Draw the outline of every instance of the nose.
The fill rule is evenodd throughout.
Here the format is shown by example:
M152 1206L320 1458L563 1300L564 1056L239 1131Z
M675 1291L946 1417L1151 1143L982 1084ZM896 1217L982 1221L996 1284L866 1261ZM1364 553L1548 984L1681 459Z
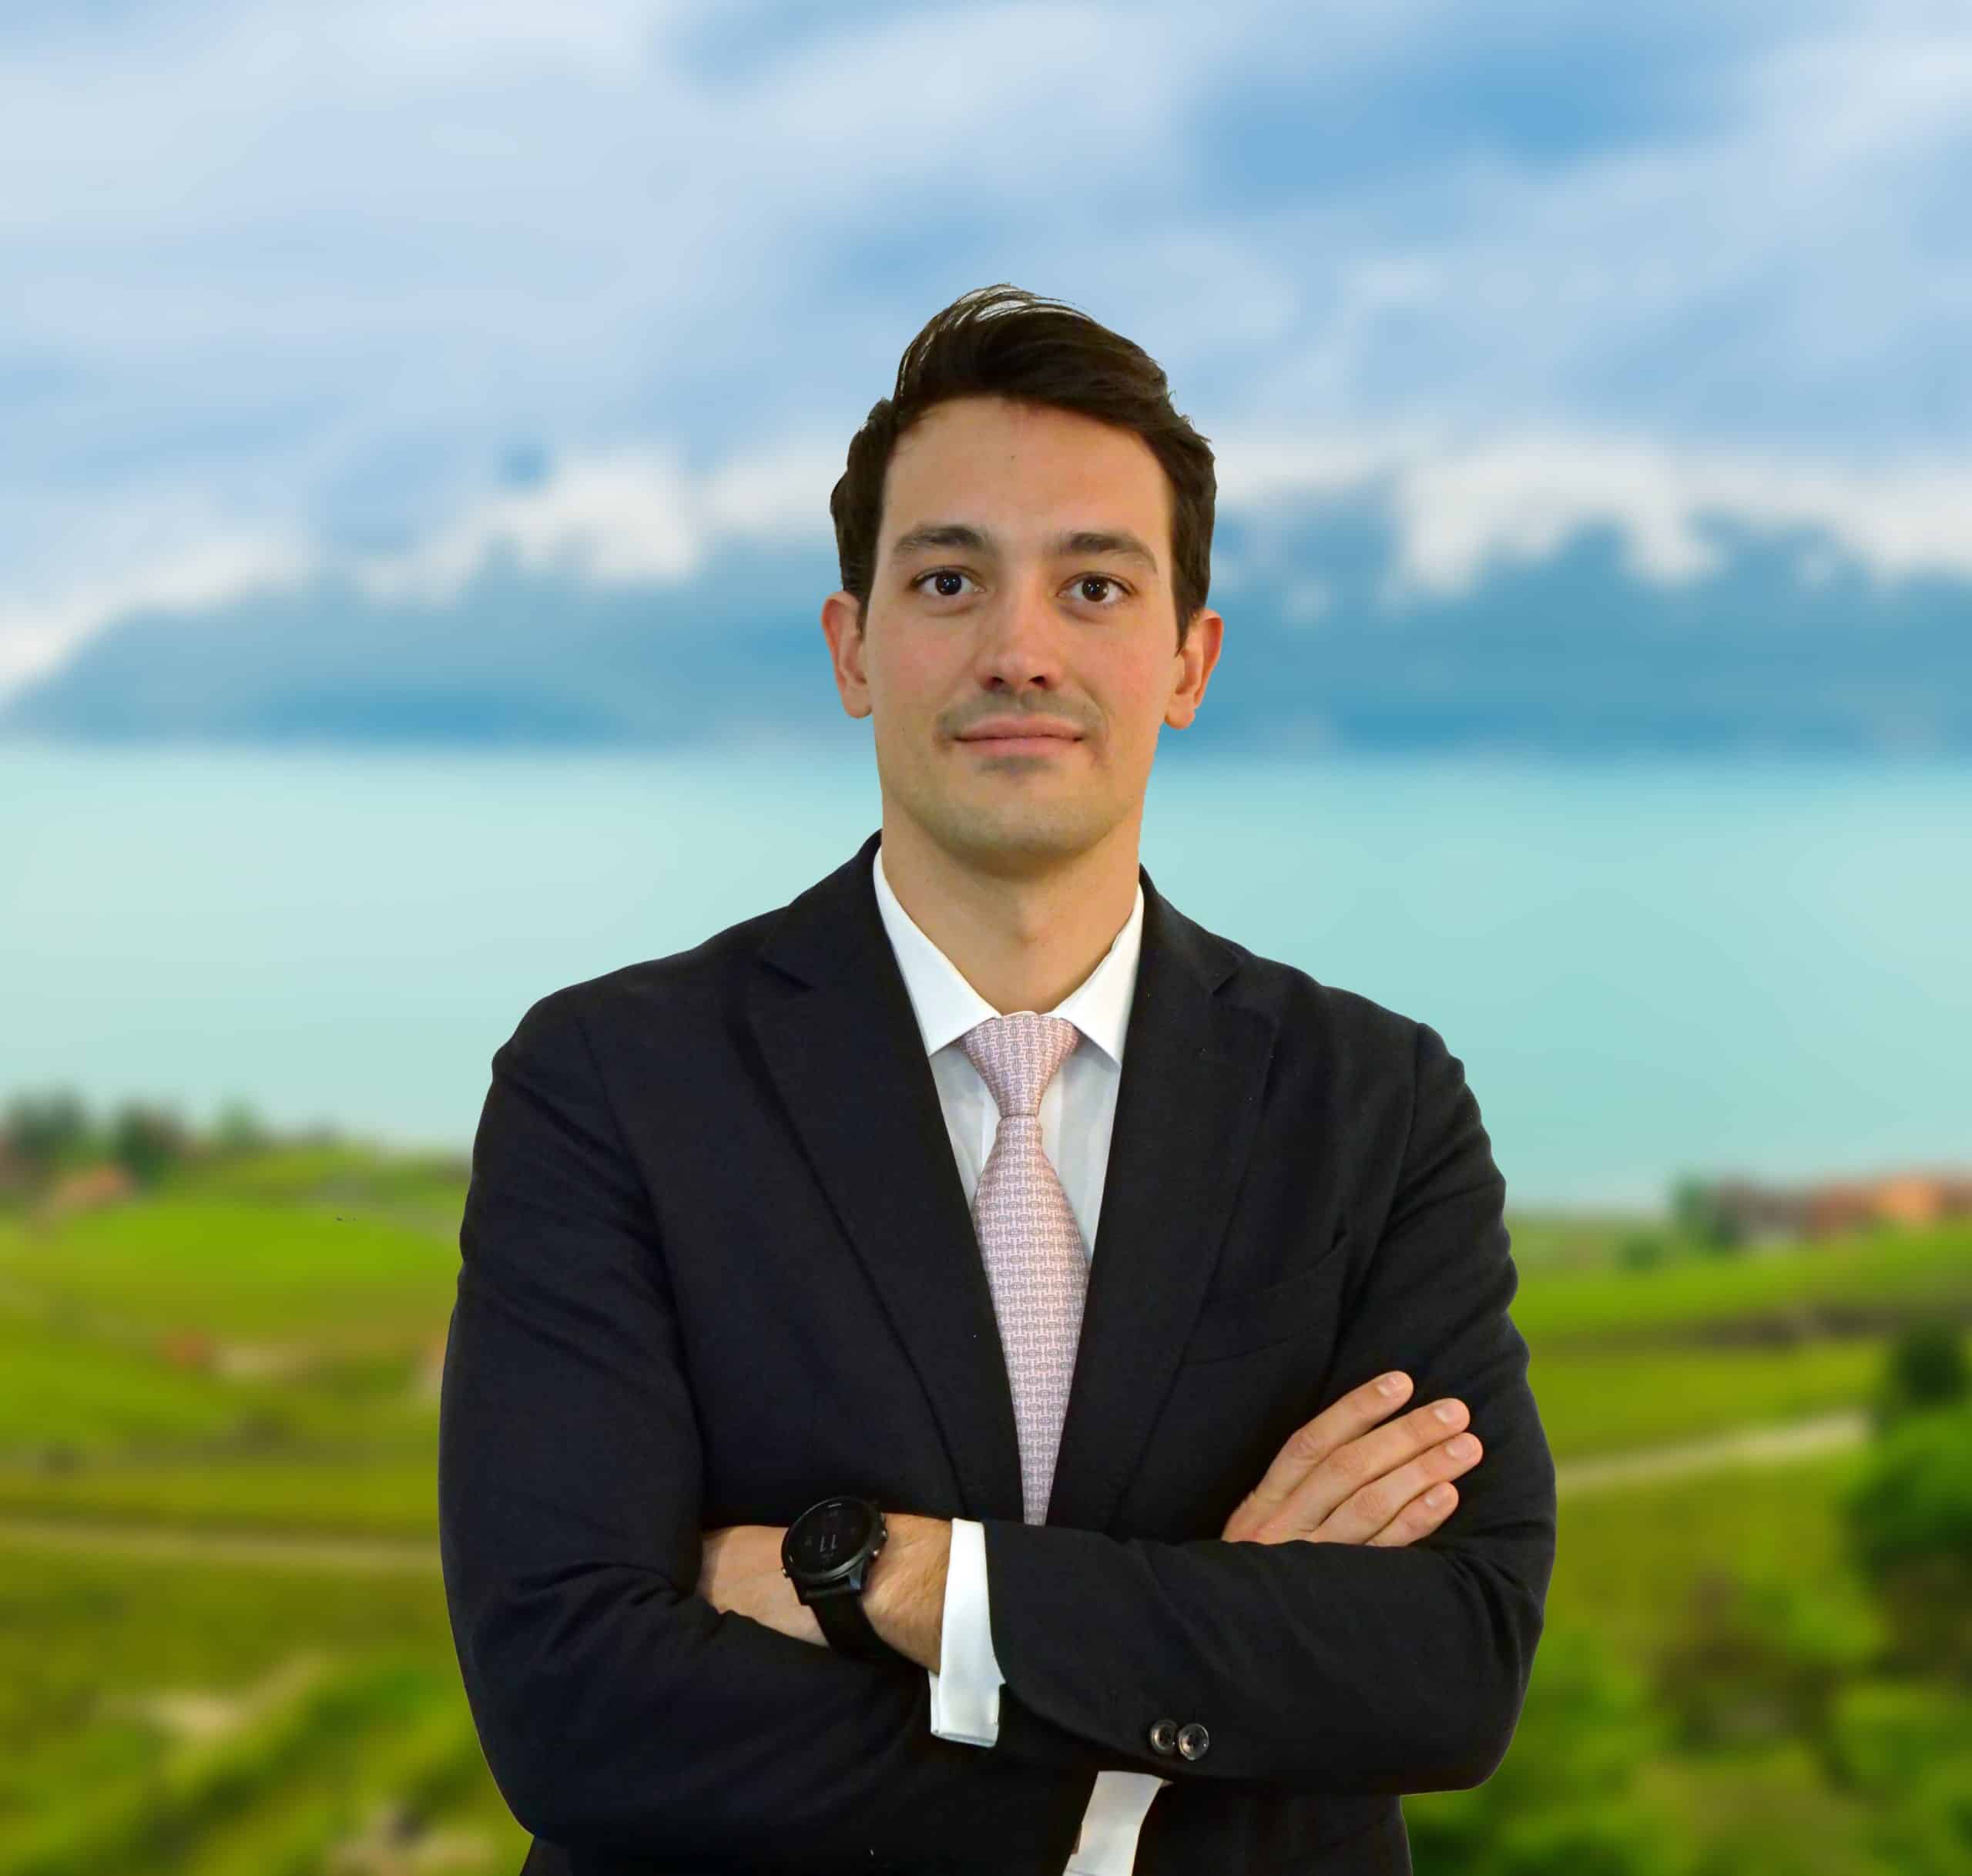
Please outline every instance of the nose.
M1061 674L1066 627L1055 606L1044 576L1011 583L994 605L981 609L978 640L975 659L976 674L987 689L998 683L1017 692L1036 683L1058 687Z

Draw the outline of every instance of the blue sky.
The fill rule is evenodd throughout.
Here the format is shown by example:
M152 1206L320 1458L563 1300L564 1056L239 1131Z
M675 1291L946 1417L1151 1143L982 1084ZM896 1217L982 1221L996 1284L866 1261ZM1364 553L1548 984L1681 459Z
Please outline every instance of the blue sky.
M1387 522L1385 601L1457 599L1505 568L1555 561L1598 530L1618 542L1625 578L1667 592L1720 575L1731 539L1789 542L1801 582L1947 581L1971 592L1972 17L1962 6L1336 5L853 6L498 0L82 5L0 9L0 701L135 612L206 611L341 576L384 595L457 596L495 554L586 587L665 587L756 546L830 548L827 499L848 440L924 319L965 288L1001 279L1070 300L1146 346L1218 454L1222 514L1249 522L1367 501ZM1316 566L1282 603L1316 618L1330 596Z

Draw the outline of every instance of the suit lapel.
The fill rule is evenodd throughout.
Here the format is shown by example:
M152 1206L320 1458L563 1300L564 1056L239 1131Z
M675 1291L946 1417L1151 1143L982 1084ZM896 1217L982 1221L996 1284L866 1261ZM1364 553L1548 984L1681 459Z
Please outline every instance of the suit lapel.
M1235 949L1177 912L1141 873L1145 897L1144 931L1078 1354L1050 1501L1049 1522L1105 1530L1142 1455L1218 1261L1226 1227L1256 1131L1275 1029L1262 1014L1216 992L1238 966Z
M770 928L748 995L750 1018L764 1059L813 1168L914 1364L949 1451L966 1515L1020 1519L1022 1502L1012 1401L983 1262L916 1019L876 904L872 869L879 832L850 861L793 901ZM1050 1508L1049 1522L1104 1529L1137 1465L1213 1270L1230 1205L1251 1147L1274 1032L1266 1017L1216 993L1239 961L1236 949L1177 913L1139 871L1146 898L1144 928L1088 1297Z

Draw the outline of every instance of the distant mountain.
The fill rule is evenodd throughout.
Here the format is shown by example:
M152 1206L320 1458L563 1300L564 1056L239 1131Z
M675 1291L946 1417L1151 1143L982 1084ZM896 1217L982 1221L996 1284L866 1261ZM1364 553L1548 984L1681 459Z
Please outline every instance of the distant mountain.
M1611 534L1588 533L1547 561L1494 569L1467 593L1385 606L1378 598L1390 544L1367 510L1331 510L1303 525L1259 533L1222 519L1212 602L1227 616L1226 645L1189 747L1514 748L1578 755L1643 750L1972 751L1972 586L1937 577L1878 587L1807 535L1779 540L1722 531L1724 570L1681 587L1658 586L1628 572ZM838 577L831 552L733 552L684 585L605 589L494 561L444 603L377 600L344 579L234 602L201 616L132 615L99 633L59 669L0 704L0 734L84 740L671 746L733 738L835 734L841 718L817 613Z

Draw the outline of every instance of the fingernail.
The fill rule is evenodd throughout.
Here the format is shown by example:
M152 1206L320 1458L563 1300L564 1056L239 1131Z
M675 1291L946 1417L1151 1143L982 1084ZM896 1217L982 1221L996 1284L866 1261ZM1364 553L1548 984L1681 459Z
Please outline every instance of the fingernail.
M1380 1392L1387 1397L1393 1397L1402 1390L1405 1384L1405 1377L1400 1373L1393 1372L1382 1378L1377 1384Z
M1449 1424L1458 1418L1458 1409L1453 1403L1445 1402L1439 1404L1434 1410L1437 1417L1442 1421Z
M1450 1495L1448 1488L1442 1484L1433 1488L1425 1494L1424 1502L1429 1505L1436 1508L1442 1505L1447 1500Z

